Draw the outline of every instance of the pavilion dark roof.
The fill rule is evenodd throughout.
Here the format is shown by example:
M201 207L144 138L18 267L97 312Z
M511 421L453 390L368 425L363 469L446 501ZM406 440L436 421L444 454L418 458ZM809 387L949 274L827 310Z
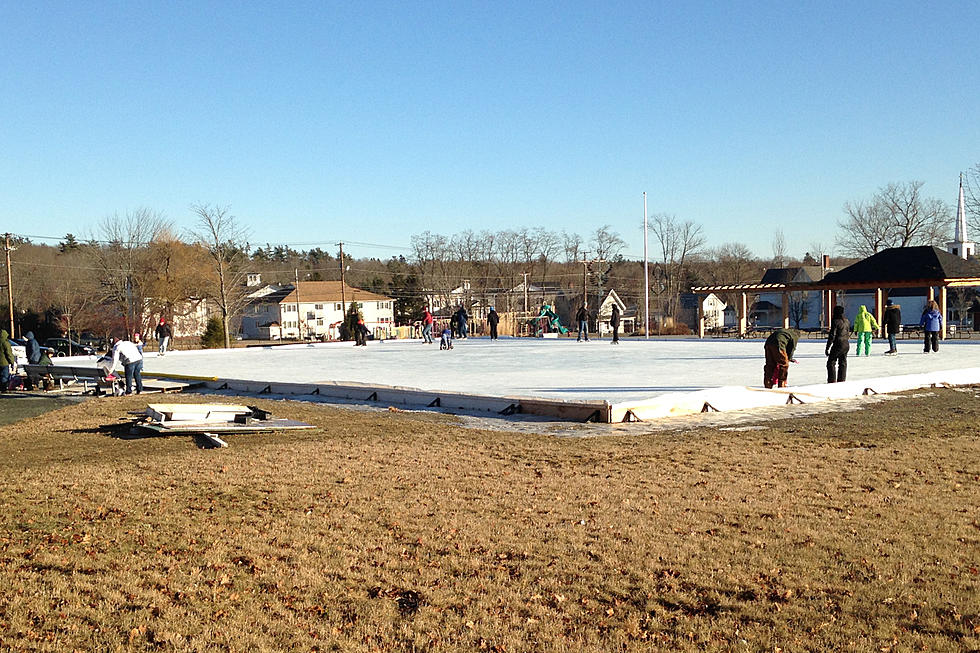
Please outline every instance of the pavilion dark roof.
M889 282L910 282L922 280L931 280L980 278L980 263L973 259L966 260L932 246L916 246L910 247L886 249L853 264L839 271L827 274L822 281L827 284L847 284L880 283L887 286Z

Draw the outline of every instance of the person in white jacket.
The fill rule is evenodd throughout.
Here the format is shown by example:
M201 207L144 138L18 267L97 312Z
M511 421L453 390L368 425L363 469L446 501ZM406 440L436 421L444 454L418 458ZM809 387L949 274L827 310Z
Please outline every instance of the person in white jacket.
M124 370L126 382L126 395L132 394L133 382L135 378L136 393L141 394L143 387L141 374L143 366L143 356L135 343L113 336L112 360L110 370L116 370L121 361Z

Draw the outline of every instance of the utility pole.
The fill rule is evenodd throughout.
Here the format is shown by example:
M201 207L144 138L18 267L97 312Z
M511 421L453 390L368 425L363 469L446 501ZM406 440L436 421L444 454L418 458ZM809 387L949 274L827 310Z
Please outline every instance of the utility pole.
M582 281L583 295L582 304L587 305L588 296L587 293L587 287L588 277L592 263L592 261L586 258L584 258L578 262L583 263L583 277ZM587 252L583 252L583 256L588 253Z
M645 299L644 322L644 333L645 339L649 340L649 275L648 252L648 235L647 193L643 191L644 221L643 225L644 241L644 283Z
M12 250L10 242L11 233L5 233L5 255L7 278L7 292L9 315L10 337L15 337L14 326L13 295L12 297L12 279L10 253Z
M341 241L339 245L341 284L342 312L342 321L346 319L345 292L345 265L343 249L343 244Z
M524 288L523 286L524 294L524 312L527 313L529 312L529 300L528 277L529 273L525 272L526 273L522 273L524 278Z
M302 341L303 337L303 321L300 309L300 293L298 272L298 268L294 268L295 287L297 315L298 322L297 322L299 337Z

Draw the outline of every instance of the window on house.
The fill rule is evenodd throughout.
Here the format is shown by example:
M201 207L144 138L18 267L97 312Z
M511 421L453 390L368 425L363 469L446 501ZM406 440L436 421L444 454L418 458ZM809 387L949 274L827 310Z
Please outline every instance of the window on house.
M323 304L315 304L315 310L323 310Z
M342 306L341 303L335 303L335 307L334 310L336 311L340 311L342 310Z

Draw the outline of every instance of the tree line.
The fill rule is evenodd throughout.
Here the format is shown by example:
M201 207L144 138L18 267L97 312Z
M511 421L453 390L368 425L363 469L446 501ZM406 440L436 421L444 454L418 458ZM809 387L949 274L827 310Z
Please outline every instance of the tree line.
M429 298L455 299L455 289L466 288L472 297L500 297L503 303L525 282L557 289L594 309L611 288L629 305L638 305L642 321L645 288L643 262L623 257L626 241L607 224L584 237L574 233L537 228L471 231L447 235L427 231L412 235L409 252L386 259L354 257L317 248L298 250L283 244L251 245L248 230L226 207L194 206L195 228L181 234L168 219L148 208L103 218L88 241L67 233L57 247L16 239L12 260L15 317L21 332L30 329L51 335L68 331L106 333L114 329L147 333L159 316L178 317L205 303L223 320L225 346L236 331L235 320L246 303L246 274L260 272L264 283L339 279L343 269L348 284L394 298L395 322L405 324L417 319ZM731 242L710 248L701 225L667 214L655 214L649 219L651 313L668 319L679 314L681 295L694 285L758 282L767 267L817 263L824 246L814 243L804 257L790 257L781 229L773 229L772 257L758 257L743 243ZM930 244L944 247L952 227L953 211L949 204L923 195L921 182L886 184L870 198L846 203L838 228L836 267L888 247ZM978 222L980 164L968 174L972 221ZM504 310L524 310L521 301L497 307Z

